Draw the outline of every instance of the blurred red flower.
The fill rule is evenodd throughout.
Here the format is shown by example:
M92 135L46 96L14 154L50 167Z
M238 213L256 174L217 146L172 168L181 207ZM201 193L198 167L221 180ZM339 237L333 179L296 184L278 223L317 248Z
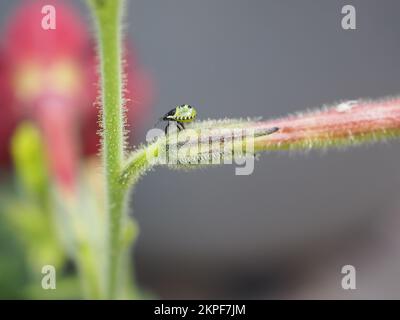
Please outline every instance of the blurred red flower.
M55 0L24 1L8 21L0 52L0 165L9 162L10 137L18 122L24 119L31 119L37 123L42 132L53 177L62 185L68 188L73 188L81 155L97 154L99 148L98 125L99 106L94 105L98 94L97 61L94 48L94 42L80 16L70 7L63 2ZM143 108L150 103L150 82L148 76L137 64L133 51L128 51L126 58L127 62L124 67L127 81L127 88L125 96L127 101L128 121L138 123L144 112ZM56 29L46 30L42 28L42 20L45 15L41 12L44 5L53 5L56 10Z

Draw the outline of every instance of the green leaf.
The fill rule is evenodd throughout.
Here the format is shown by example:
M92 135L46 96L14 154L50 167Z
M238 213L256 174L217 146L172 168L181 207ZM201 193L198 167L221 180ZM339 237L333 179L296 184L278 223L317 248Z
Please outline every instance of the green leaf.
M47 197L48 185L49 185L47 165L45 157L45 151L40 133L37 127L30 122L22 122L17 128L12 138L12 144L11 151L18 180L24 191L27 195L37 200L42 201Z

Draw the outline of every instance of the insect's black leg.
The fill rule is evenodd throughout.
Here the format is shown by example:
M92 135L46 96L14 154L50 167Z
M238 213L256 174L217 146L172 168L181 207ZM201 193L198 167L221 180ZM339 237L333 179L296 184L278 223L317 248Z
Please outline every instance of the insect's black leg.
M167 126L165 128L165 135L169 134L168 133L168 129L170 125L170 123L168 120Z
M180 130L184 130L185 128L183 123L177 122L177 126L179 130L180 132Z

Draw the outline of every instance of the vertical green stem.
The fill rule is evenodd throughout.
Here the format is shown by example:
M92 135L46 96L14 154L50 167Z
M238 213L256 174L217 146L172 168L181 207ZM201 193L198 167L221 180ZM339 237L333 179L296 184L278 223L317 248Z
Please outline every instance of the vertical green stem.
M123 112L121 50L121 35L120 24L123 1L119 0L88 0L97 24L99 52L100 56L102 113L102 152L105 172L106 186L106 205L108 216L108 228L105 282L106 286L106 298L116 298L118 283L118 276L120 272L122 232L121 227L125 206L125 191L118 181L123 159L124 119Z

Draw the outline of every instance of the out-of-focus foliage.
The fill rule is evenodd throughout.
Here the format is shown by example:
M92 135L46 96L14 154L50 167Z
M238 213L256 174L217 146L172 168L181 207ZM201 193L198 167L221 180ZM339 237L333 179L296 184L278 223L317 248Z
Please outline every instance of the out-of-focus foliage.
M28 194L31 198L39 200L42 202L45 200L48 190L49 181L46 166L46 158L44 154L45 149L41 141L39 130L31 123L27 122L23 122L19 126L14 134L12 141L12 153L17 176L21 184L24 188L24 192Z
M76 279L73 290L63 291L59 290L55 297L56 290L46 291L41 288L42 266L49 264L53 265L57 270L61 271L59 287L65 284L62 271L66 261L66 254L57 236L53 216L51 212L50 193L50 188L42 139L39 131L32 123L24 122L19 125L12 139L12 152L16 175L16 178L10 186L8 192L2 192L0 212L0 236L1 240L0 247L0 296L7 298L17 297L22 298L39 298L45 296L49 298L60 297L61 291L64 298L71 298L78 295ZM74 295L68 296L73 291Z
M22 1L10 15L2 29L0 43L0 239L6 239L0 245L0 273L0 296L7 298L19 297L28 298L97 298L105 291L102 277L104 264L105 223L103 185L98 155L99 151L98 121L100 106L96 106L98 91L98 78L96 51L90 30L82 17L68 1L44 0ZM128 122L138 124L146 112L146 107L151 103L151 84L147 73L137 62L131 43L126 43L124 71L127 89L124 93L127 108L126 117ZM40 27L43 16L42 9L43 5L54 5L57 9L57 28L49 32ZM41 285L42 269L46 264L56 267L56 290L44 290Z
M15 232L7 222L6 222L4 209L0 207L0 275L1 273L0 282L0 299L6 299L25 298L24 291L24 287L29 278L29 273L28 266L26 263L23 246L17 238Z

